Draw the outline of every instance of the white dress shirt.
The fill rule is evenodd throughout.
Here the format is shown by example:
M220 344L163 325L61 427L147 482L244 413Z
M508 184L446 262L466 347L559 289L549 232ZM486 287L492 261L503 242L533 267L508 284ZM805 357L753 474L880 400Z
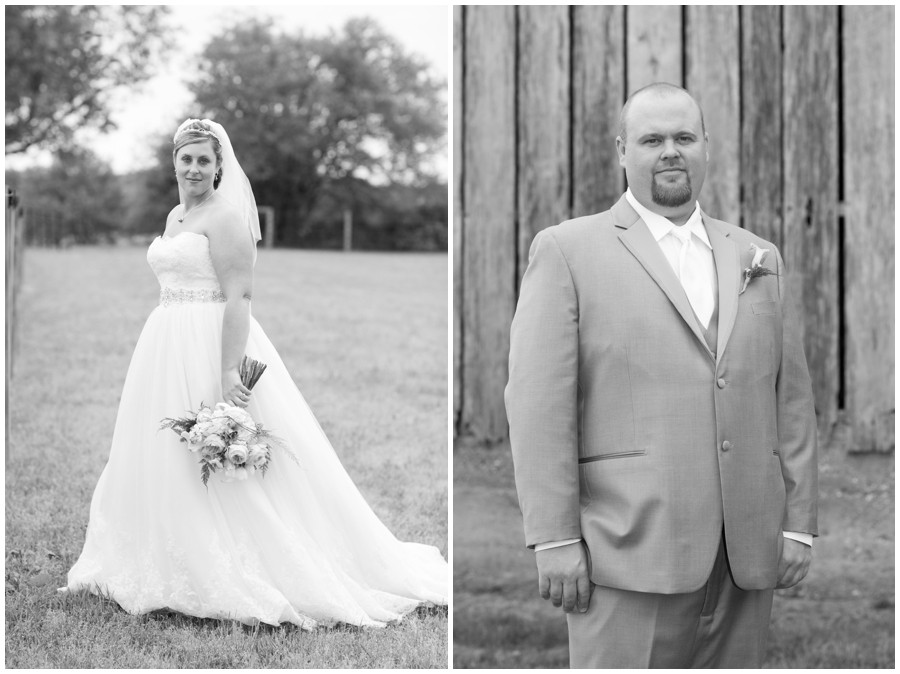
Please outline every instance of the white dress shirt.
M676 226L671 220L651 211L637 201L628 187L625 197L647 226L680 281L679 264L679 257L682 246L681 241L671 232ZM712 247L702 219L698 201L694 210L683 226L689 228L693 237L693 242L701 253L700 257L714 295L717 291L717 282ZM580 538L542 543L535 545L535 552L542 550L580 542ZM811 546L813 537L811 533L793 532L783 532L783 536ZM708 328L708 319L703 327Z
M677 226L670 220L651 211L639 203L628 188L625 195L628 201L644 221L673 270L677 278L682 282L679 265L682 243L673 233ZM695 207L691 215L682 227L691 232L693 241L699 253L700 261L703 268L702 278L708 279L711 296L715 297L717 285L712 247L702 220L699 204L695 202ZM706 330L709 325L710 316L702 317L698 315L698 319Z

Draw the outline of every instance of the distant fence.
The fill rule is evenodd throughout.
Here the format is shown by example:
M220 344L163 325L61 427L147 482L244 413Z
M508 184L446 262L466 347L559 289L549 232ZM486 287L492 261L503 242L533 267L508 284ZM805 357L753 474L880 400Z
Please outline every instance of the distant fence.
M76 243L81 244L97 243L99 241L108 241L112 236L97 227L96 223L77 217L72 216L60 210L52 209L32 208L26 206L20 213L22 221L27 223L25 234L25 241L27 245L43 247L67 247Z
M700 199L707 213L751 230L779 246L785 260L813 382L819 426L827 440L840 425L851 449L891 451L894 439L894 6L455 6L454 11L454 400L457 433L498 440L508 433L502 393L508 376L509 328L530 244L537 231L563 220L608 209L626 189L614 146L620 110L628 94L653 81L667 81L686 87L702 105L710 141L710 166Z

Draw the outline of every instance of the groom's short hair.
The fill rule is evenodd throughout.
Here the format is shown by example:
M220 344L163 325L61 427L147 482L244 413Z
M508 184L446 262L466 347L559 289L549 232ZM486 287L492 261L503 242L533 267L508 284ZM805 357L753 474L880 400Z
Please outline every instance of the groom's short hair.
M622 109L620 116L620 124L619 135L624 143L626 140L626 120L628 112L634 100L641 95L647 93L655 94L662 97L666 97L674 95L680 92L686 94L696 105L700 114L702 132L704 136L706 134L704 118L702 109L694 98L686 90L679 86L664 82L656 82L641 88L631 94L626 101Z

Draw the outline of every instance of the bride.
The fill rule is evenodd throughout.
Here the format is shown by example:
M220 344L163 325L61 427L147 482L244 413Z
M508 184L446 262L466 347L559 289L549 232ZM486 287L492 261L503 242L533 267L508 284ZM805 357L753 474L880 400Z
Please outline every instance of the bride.
M139 339L124 384L109 459L93 495L85 544L79 559L68 573L68 591L84 589L111 597L129 613L138 614L164 608L198 617L278 624L286 621L306 628L338 622L364 626L384 626L423 604L447 604L448 565L435 547L398 541L375 515L348 476L277 353L250 311L259 222L253 194L222 126L211 121L186 120L175 134L173 155L181 202L168 216L165 233L151 244L147 258L161 285L160 305L152 311ZM215 473L203 487L196 458L174 432L159 429L160 420L223 401L246 408L252 418L280 436L297 461L273 449L268 473L226 483ZM269 366L251 393L241 382L238 367L244 354Z

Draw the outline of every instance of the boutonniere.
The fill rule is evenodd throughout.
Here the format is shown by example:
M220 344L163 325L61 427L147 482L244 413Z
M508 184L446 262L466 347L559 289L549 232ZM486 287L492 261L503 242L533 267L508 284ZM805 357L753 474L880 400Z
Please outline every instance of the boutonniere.
M777 275L776 273L761 265L763 260L770 250L758 247L755 243L750 243L750 249L755 253L750 267L744 269L742 275L743 282L739 294L743 293L752 279L769 275Z

